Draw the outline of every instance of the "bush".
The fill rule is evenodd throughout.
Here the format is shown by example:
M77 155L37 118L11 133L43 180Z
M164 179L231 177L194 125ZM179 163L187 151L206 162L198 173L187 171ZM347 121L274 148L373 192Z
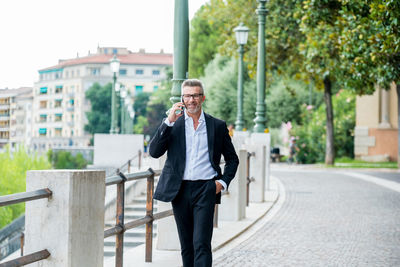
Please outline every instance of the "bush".
M301 163L308 163L323 162L325 155L326 133L326 124L325 105L321 105L316 111L311 106L302 105L301 119L302 125L295 124L291 131L291 135L296 137L298 146L300 150L297 154L297 160ZM355 96L348 91L340 90L336 95L332 96L333 109L334 113L334 137L335 157L354 157L354 138L355 116Z
M0 195L7 195L26 191L26 170L33 170L50 169L51 167L48 161L44 157L40 157L35 154L29 154L23 146L20 146L12 153L7 146L6 151L0 154ZM20 216L24 211L25 207L24 203L1 207L0 210L0 228L1 228L8 224L13 220Z
M53 152L52 150L49 150L47 156L48 154L48 160L51 162L54 169L82 169L86 168L87 164L87 162L81 153L77 153L77 155L73 156L70 152L66 151Z

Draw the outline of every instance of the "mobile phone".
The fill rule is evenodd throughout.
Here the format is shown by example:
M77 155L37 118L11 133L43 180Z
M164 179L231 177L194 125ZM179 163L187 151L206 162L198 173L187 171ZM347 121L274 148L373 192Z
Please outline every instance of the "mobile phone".
M185 107L184 100L183 102L183 97L181 97L181 101L184 105L182 108L182 110L176 110L175 113L177 115L181 114L181 112L182 114Z

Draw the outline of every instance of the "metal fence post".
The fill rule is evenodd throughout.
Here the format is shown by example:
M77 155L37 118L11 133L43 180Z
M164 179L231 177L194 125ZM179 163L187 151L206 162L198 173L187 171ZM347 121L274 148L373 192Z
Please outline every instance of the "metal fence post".
M120 226L123 230L124 228L124 204L125 196L125 181L127 180L125 176L118 169L117 171L118 175L123 179L121 183L117 184L117 207L116 222L116 226ZM116 235L116 251L115 266L118 267L123 267L123 248L124 230L122 231Z
M146 211L146 217L150 217L153 218L153 204L154 182L154 172L150 167L149 170L152 174L147 178L147 190ZM152 262L152 250L153 228L153 220L149 221L151 222L146 223L146 245L145 243L146 249L145 262Z

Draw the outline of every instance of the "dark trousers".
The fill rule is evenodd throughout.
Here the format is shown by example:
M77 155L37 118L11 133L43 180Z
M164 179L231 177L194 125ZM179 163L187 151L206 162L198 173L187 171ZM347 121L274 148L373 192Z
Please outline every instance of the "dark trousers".
M201 180L199 181L183 181L179 193L172 202L173 211L177 226L181 247L181 254L184 267L212 267L212 261L211 242L213 230L213 219L216 196L216 186L214 180Z

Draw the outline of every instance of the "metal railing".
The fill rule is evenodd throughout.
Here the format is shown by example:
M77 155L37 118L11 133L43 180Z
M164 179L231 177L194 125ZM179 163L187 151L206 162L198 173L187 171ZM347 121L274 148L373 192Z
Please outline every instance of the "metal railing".
M124 174L118 170L118 175L110 177L106 179L106 186L117 185L117 200L116 219L116 223L114 227L104 231L104 238L116 235L116 244L115 267L123 267L123 246L124 232L128 230L146 224L145 243L145 262L152 262L152 248L153 226L154 221L173 215L173 209L161 212L154 213L153 206L154 180L155 176L159 176L161 174L161 170L154 171L150 168L146 171L128 174ZM146 208L146 214L144 217L125 223L124 219L125 199L125 183L131 181L138 180L141 179L147 179Z
M142 151L140 150L138 150L138 153L134 156L128 160L122 165L118 168L115 169L116 174L119 170L119 172L123 172L126 170L129 174L131 171L132 164L136 158L138 161L138 167L139 171L142 165Z
M246 205L248 208L249 204L250 187L250 183L255 181L254 177L250 177L250 158L255 156L255 152L249 153L251 152L247 152L247 156L246 173L246 181L247 179L246 188Z
M37 190L28 192L26 192L13 194L4 196L0 196L0 207L6 206L19 203L45 198L49 199L52 195L52 191L47 188ZM32 263L48 258L50 255L49 251L46 249L33 253L29 254L25 256L22 256L23 252L23 244L24 238L22 234L21 239L21 257L0 264L0 267L14 267L26 265Z

